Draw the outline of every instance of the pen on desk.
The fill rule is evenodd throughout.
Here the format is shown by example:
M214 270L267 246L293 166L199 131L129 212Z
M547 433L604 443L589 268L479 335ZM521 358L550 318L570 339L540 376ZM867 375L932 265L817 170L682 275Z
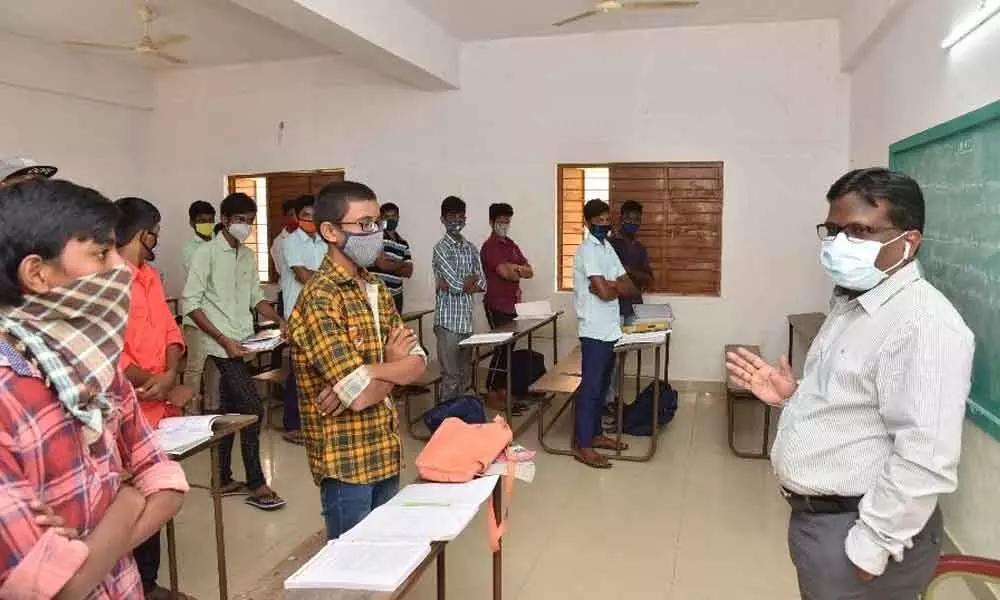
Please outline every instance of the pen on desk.
M431 502L409 501L402 502L402 506L407 507L446 507L451 506L451 503L445 502Z

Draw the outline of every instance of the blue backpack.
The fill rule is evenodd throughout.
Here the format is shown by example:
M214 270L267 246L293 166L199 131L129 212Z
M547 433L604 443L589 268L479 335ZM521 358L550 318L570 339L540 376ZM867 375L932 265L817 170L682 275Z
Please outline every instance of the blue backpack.
M624 407L622 417L623 434L637 436L651 436L653 428L652 419L654 391L654 382L650 382L637 396L633 403ZM661 381L657 420L660 430L673 419L678 407L678 394L669 384Z
M430 409L424 414L423 422L432 434L447 417L455 417L467 423L473 424L478 423L486 423L487 419L483 403L478 397L465 395L455 397L440 403Z

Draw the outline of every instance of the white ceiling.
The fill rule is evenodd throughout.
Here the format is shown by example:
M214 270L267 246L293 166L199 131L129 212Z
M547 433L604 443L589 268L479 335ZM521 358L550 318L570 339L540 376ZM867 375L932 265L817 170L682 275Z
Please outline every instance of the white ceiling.
M334 53L327 48L226 0L150 0L150 5L158 16L153 26L153 40L173 34L187 34L191 40L166 49L172 54L189 61L194 66L232 64L284 59ZM58 43L62 40L75 40L115 44L134 45L142 35L142 24L136 9L136 0L0 0L0 28L9 33ZM104 54L149 68L172 67L170 63L141 56L89 49L82 51Z
M731 23L795 20L838 17L847 0L701 0L701 5L696 8L663 10L621 11L592 17L560 28L552 27L552 23L593 8L595 2L591 0L409 0L412 4L438 23L454 36L464 40L484 40L524 36L534 36L614 30L725 24Z

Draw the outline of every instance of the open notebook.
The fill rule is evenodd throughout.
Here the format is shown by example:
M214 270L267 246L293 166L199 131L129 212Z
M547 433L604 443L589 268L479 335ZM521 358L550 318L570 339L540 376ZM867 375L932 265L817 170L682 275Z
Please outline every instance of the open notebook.
M156 434L158 440L161 446L168 454L179 455L203 442L212 438L213 434L212 425L219 415L201 415L197 416L175 417L166 418L160 421Z
M343 589L393 592L401 586L411 574L430 553L430 543L426 541L361 541L338 539L330 542L302 567L284 582L285 589Z

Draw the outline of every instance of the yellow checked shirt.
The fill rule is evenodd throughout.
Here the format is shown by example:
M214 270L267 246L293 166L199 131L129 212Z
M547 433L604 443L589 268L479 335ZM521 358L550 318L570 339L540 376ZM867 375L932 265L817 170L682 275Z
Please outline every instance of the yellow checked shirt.
M321 415L315 400L328 383L347 405L356 398L370 382L365 365L379 363L384 342L390 330L403 325L389 291L377 277L366 273L365 279L376 286L380 336L377 332L367 292L341 267L326 256L319 269L304 287L299 300L289 319L289 333L292 361L298 387L303 433L311 470L317 486L325 477L356 484L374 483L399 474L401 466L401 444L398 432L398 415L390 399L357 412L348 408L335 417ZM414 352L424 355L418 345Z

